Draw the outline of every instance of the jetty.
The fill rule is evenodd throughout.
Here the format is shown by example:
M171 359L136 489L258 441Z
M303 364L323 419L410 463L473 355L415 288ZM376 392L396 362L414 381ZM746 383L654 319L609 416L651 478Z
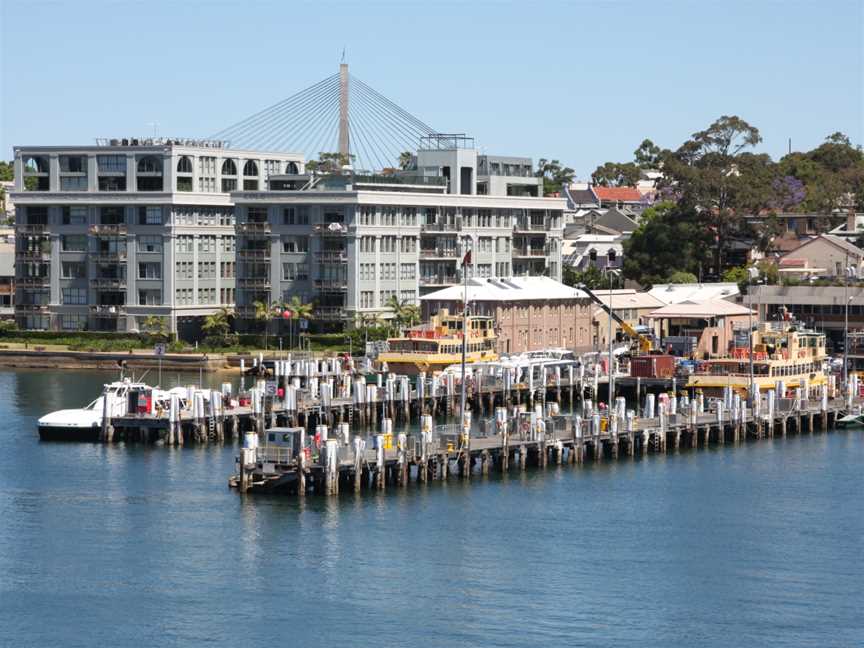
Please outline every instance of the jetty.
M583 400L579 413L561 415L558 403L497 407L493 417L481 420L478 430L456 424L435 426L432 415L422 415L418 432L393 434L392 419L382 419L380 430L373 435L353 436L350 423L317 426L312 435L303 427L272 427L262 435L248 431L236 462L237 472L229 477L229 485L243 492L282 492L302 496L309 494L336 495L343 491L384 490L389 487L446 479L452 474L468 480L472 475L488 475L491 470L506 472L512 469L613 460L692 449L803 434L828 433L843 413L861 412L862 402L857 377L853 376L843 397L833 380L818 389L798 388L790 399L782 383L754 400L750 408L737 392L727 389L723 398L708 402L700 392L695 397L646 394L643 416L637 416L621 396L604 416L590 399Z

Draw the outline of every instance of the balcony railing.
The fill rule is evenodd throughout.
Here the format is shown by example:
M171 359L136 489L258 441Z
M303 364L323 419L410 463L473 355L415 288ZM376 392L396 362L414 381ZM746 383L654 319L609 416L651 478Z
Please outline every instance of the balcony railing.
M46 276L23 276L16 279L16 285L23 287L41 287L50 285L50 277Z
M459 250L450 248L445 248L425 249L421 248L418 255L422 258L436 258L457 259L461 256Z
M330 250L325 250L316 252L316 260L323 262L347 262L347 253L343 250L338 251Z
M235 279L237 283L246 287L268 287L271 285L271 281L269 277L239 277Z
M247 235L267 235L271 233L272 227L269 222L246 222L244 223L238 223L236 226L238 232Z
M347 280L329 279L316 279L314 282L314 287L319 290L324 291L339 292L343 292L347 290Z
M446 222L440 223L427 223L421 225L421 231L426 232L458 232L462 230L462 221L450 223Z
M17 224L16 227L17 232L21 234L44 234L47 228L47 224Z
M97 252L90 257L97 263L116 263L125 261L127 257L127 251L117 251L113 252Z
M346 225L339 223L333 223L331 224L319 224L314 226L313 231L317 234L324 236L343 237L347 235L348 229Z
M93 285L97 288L106 289L125 289L127 282L126 278L122 278L116 277L112 278L100 277L96 277L91 280Z
M547 251L543 248L515 248L515 246L512 250L512 257L544 257L547 255Z
M524 221L517 221L514 227L515 231L538 232L545 232L549 230L549 225L546 223L536 223Z
M314 315L316 319L324 321L332 321L341 320L346 317L346 310L342 307L324 306L320 306L315 309Z
M422 286L435 286L455 284L459 282L460 280L458 275L452 274L454 275L427 275L419 277L419 284Z
M15 307L16 310L28 312L44 312L48 311L49 307L47 304L16 304Z
M117 236L126 234L127 230L126 224L101 224L90 226L89 231L91 235L98 236Z
M238 258L249 259L269 259L271 255L270 247L263 249L259 249L255 248L251 249L238 249L237 254Z
M36 262L41 261L50 261L51 254L50 250L46 251L38 250L28 250L18 251L16 256L18 260L25 261L32 261Z
M98 318L116 318L126 314L126 309L125 305L95 305L90 307L91 313Z

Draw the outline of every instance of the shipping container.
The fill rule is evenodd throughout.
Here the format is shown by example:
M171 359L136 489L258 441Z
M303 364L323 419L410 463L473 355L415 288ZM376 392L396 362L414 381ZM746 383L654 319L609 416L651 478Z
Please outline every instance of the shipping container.
M633 357L630 362L631 376L635 377L652 378L669 378L674 377L676 357L669 355L643 355Z

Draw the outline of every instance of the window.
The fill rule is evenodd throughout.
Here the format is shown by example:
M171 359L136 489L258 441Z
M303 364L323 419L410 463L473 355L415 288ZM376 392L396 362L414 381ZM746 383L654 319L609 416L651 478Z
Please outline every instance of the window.
M216 288L198 288L198 304L216 304Z
M60 176L60 187L61 191L86 191L88 188L88 180L86 176Z
M140 235L137 237L138 243L138 251L146 253L161 253L163 244L162 237L158 235Z
M61 263L61 278L66 279L81 279L87 277L87 267L85 262L69 262L65 261Z
M216 251L216 236L200 236L198 239L198 252L212 253Z
M483 253L492 253L492 237L480 237L478 240L478 252Z
M191 253L194 251L193 244L194 240L193 236L189 235L178 235L176 241L176 248L178 253Z
M404 263L400 265L400 280L414 280L416 277L416 265L412 263Z
M235 294L234 296L235 288L220 288L220 303L225 304L231 304L235 303Z
M97 166L99 174L123 174L125 177L126 169L126 157L122 155L97 155Z
M177 173L192 174L193 170L192 162L188 156L183 156L178 160L177 167Z
M151 173L162 174L162 163L159 158L152 156L147 156L139 160L137 167L138 174Z
M397 238L394 236L381 236L381 252L396 252L396 244Z
M162 161L158 158L154 156L148 156L138 160L136 182L138 191L163 191L163 172Z
M120 192L126 190L126 180L125 176L100 176L98 179L98 191L113 192Z
M374 291L361 291L360 296L360 308L374 308Z
M227 159L223 161L222 170L222 175L235 176L237 175L237 170L235 162L231 159Z
M294 208L283 208L283 223L287 225L295 225L295 218L296 214Z
M416 297L414 290L401 290L400 293L400 300L406 302L410 304L414 304Z
M152 289L148 290L138 290L138 304L152 306L162 305L162 292L158 289Z
M222 236L221 239L221 250L224 252L235 252L235 237L231 236Z
M49 163L48 158L41 156L31 156L26 159L24 163L24 170L25 174L49 174Z
M139 279L161 279L161 263L144 262L138 264L139 271L138 275Z
M282 263L282 279L285 281L294 281L296 278L296 263Z
M122 207L107 206L100 209L100 224L105 225L121 225L125 223L125 218L124 211Z
M68 288L63 288L61 292L62 303L69 305L86 305L88 302L88 292L86 288L77 288L72 287Z
M386 304L389 299L396 296L396 290L381 290L379 294L380 299L379 303L383 305Z
M87 239L86 235L63 235L61 238L61 250L65 252L87 252Z
M285 175L295 175L299 174L299 169L298 165L294 162L288 162L285 169Z
M193 183L191 177L187 177L177 176L177 192L193 192Z
M221 182L222 190L223 193L228 193L237 190L237 180L234 178L223 178Z
M60 325L62 330L82 330L86 327L87 321L87 316L82 314L63 314L60 318Z
M243 175L246 177L258 177L258 167L255 161L249 160L244 164Z
M492 264L477 264L476 268L477 268L477 276L483 278L492 277Z
M198 269L198 279L214 279L216 276L216 261L203 261L199 262Z
M247 207L247 222L254 223L264 223L268 222L268 209L265 207Z
M223 278L235 278L235 262L221 262L220 267L220 276Z
M38 207L28 206L26 209L26 224L37 225L41 224L45 226L48 222L48 211L47 207Z
M304 253L308 252L308 246L309 238L305 236L295 236L291 237L287 237L283 239L283 251L287 253Z
M376 265L373 263L360 263L360 280L375 280L376 272Z
M202 156L198 158L199 175L198 173L199 192L211 193L216 191L216 158L211 156Z
M375 237L371 236L362 236L360 239L360 252L375 253Z
M138 208L138 216L139 224L144 225L162 225L162 208L157 206L149 206L145 207L143 206Z
M176 305L193 305L193 292L191 288L178 288L175 292L175 301Z
M416 252L417 248L417 239L412 237L405 237L401 239L400 247L400 251L404 253L412 253Z

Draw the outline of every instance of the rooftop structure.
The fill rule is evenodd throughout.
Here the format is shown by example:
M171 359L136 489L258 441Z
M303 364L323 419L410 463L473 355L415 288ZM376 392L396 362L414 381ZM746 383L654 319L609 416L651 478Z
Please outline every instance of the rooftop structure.
M662 302L666 304L675 304L685 302L702 302L711 299L735 299L740 293L738 284L733 282L715 283L675 284L655 284L648 292Z

